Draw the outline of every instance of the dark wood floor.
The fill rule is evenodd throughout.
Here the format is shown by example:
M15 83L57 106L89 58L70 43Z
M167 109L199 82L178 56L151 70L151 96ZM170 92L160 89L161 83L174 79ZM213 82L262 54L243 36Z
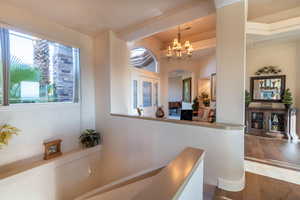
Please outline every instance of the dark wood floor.
M283 167L286 166L289 168L300 169L300 143L292 143L286 140L274 139L255 136L245 134L245 155L246 159L251 159L251 158L268 162L277 166L283 165Z
M278 180L263 176L251 173L246 172L246 186L244 190L240 192L229 192L219 189L216 190L214 200L300 200L300 185L298 185Z

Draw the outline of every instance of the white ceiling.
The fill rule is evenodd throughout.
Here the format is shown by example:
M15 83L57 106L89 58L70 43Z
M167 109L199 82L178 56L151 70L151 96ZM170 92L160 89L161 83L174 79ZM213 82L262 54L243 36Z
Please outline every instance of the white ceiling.
M65 26L87 34L95 34L107 29L115 30L119 30L131 25L139 23L151 18L161 15L170 10L182 7L182 6L200 0L47 0L0 0L0 1L20 8L24 8L34 14L47 18Z

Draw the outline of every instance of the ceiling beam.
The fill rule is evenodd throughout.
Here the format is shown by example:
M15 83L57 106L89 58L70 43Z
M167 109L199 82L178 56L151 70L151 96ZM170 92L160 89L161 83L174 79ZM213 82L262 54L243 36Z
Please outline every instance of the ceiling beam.
M185 5L171 10L159 16L150 19L138 24L133 25L121 30L117 33L120 38L124 40L129 41L138 40L147 37L156 33L161 32L175 26L206 16L210 14L215 13L215 7L213 1L209 0L195 0Z

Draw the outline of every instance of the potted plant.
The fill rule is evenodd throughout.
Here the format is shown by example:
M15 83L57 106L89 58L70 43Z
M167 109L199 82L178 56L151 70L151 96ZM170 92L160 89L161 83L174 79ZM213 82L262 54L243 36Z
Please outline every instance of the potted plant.
M245 104L247 108L249 106L251 102L251 98L250 94L246 89L245 92Z
M197 96L193 101L193 103L192 107L193 111L198 111L199 109L199 100Z
M86 129L80 136L79 138L82 145L87 148L96 146L96 145L100 144L101 140L101 137L100 132L99 134L96 130L90 129Z
M206 92L202 92L201 95L202 101L205 107L209 107L210 105L210 101L209 96Z
M0 148L5 145L8 145L8 141L12 138L12 135L17 135L20 130L15 127L12 126L8 124L4 124L3 126L0 126Z
M283 96L283 100L282 101L287 109L291 108L291 107L293 103L293 98L289 88L287 89L286 89Z

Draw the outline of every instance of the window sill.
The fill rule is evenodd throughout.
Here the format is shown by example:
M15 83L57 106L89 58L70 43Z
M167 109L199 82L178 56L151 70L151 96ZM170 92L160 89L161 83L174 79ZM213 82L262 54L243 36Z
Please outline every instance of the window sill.
M38 109L47 109L66 108L80 108L80 103L62 102L57 102L55 103L32 103L16 104L12 104L8 106L0 106L0 112L3 111L24 111Z
M242 125L231 124L219 123L212 123L196 121L175 120L174 119L160 118L151 117L132 115L119 114L111 113L111 116L119 117L123 117L137 119L147 120L158 121L162 122L179 124L184 125L188 125L204 127L209 128L219 129L226 130L240 130L238 131L244 130L244 126Z

